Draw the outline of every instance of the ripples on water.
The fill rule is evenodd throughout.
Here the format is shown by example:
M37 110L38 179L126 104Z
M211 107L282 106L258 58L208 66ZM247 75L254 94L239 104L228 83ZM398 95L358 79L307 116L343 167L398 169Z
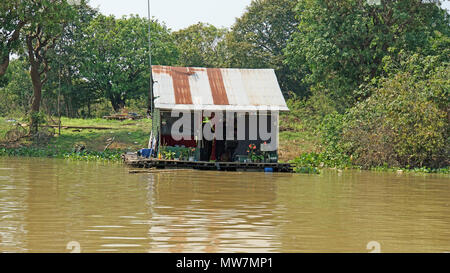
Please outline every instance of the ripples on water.
M310 175L181 171L157 174L129 174L127 168L118 164L74 162L61 160L0 158L0 252L70 252L66 248L67 243L75 241L80 243L82 252L368 252L365 247L369 241L379 241L383 252L439 252L450 251L450 180L448 176L358 172L345 172L340 174L330 171L320 175Z

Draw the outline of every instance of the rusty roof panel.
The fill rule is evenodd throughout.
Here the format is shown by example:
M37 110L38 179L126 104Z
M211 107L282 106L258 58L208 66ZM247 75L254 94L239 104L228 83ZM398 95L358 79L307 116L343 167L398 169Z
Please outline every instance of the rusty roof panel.
M173 82L173 86L175 97L176 104L193 104L192 101L190 86L189 81L189 77L192 75L188 68L175 67L171 69L171 74Z
M155 107L161 109L183 109L216 110L252 111L268 109L284 111L289 110L284 99L277 81L274 70L270 69L232 69L210 68L193 68L161 66L153 66L152 70L155 83L154 88L155 98Z
M220 69L216 68L208 68L207 71L208 78L210 85L211 90L214 104L217 105L229 105L228 99L226 91L223 80L223 77Z

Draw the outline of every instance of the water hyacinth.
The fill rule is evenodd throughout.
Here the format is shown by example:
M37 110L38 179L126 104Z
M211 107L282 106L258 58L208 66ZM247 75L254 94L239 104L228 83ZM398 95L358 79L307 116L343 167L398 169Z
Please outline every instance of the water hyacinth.
M117 162L121 161L121 155L125 152L120 150L110 150L102 152L92 151L84 151L80 152L70 151L64 151L51 148L19 147L21 148L0 148L0 156L23 157L34 157L55 158L68 159L72 160L87 161L108 161Z

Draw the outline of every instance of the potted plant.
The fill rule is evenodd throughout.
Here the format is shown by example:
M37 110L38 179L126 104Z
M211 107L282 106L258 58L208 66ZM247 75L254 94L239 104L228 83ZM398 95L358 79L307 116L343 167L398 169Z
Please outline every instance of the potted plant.
M193 162L194 160L195 162L195 158L196 148L189 148L188 152L189 154L189 161Z
M188 161L190 152L190 149L188 148L183 148L180 152L181 155L180 156L183 161Z
M256 152L256 146L255 144L251 144L250 143L249 148L247 151L248 155L248 160L249 158L250 162L256 162L257 157Z
M174 160L175 158L176 153L172 151L169 150L165 151L166 150L162 151L162 156L163 154L164 159L169 160Z
M262 155L257 155L256 158L256 162L260 163L263 162L264 162L264 156Z

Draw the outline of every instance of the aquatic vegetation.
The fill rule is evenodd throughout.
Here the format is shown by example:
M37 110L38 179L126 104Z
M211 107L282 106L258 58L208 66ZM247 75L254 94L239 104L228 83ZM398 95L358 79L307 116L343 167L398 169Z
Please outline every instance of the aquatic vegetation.
M295 159L290 161L290 163L294 163L297 167L304 167L327 168L348 168L352 166L351 162L351 158L344 155L339 155L331 154L326 152L320 153L316 153L304 153Z
M346 168L351 166L351 159L345 156L325 153L304 153L289 162L295 164L294 170L296 173L300 173L319 174L320 172L319 168Z
M320 170L319 169L315 167L308 166L306 167L295 167L294 170L295 173L308 174L320 174Z
M353 163L352 157L348 157L343 155L324 152L322 153L305 153L289 162L295 164L294 171L298 173L319 174L321 168L353 169L362 169L362 167ZM408 166L405 168L391 167L386 163L380 166L370 168L367 170L376 171L394 172L417 173L421 173L450 174L450 167L440 168L431 168L427 167L415 168Z
M49 148L51 149L45 149L33 147L21 147L17 148L0 148L0 156L13 156L34 157L45 157L58 158L62 158L62 154L56 150Z
M0 148L0 156L23 157L36 157L57 158L74 160L87 161L121 161L121 155L125 152L118 150L114 150L102 152L92 151L84 151L80 152L74 151L63 151L52 148L23 147L18 148Z
M374 167L369 170L374 171L387 171L396 172L415 173L436 174L450 174L450 167L441 168L435 169L426 167L416 168L393 168L389 167L386 165L378 167Z
M321 155L317 153L303 153L298 157L293 160L289 161L295 165L294 170L294 172L298 173L319 174L320 172L318 168L324 166L324 164L321 159Z
M64 156L65 159L75 160L86 161L113 161L118 162L122 160L122 154L125 152L117 150L113 150L111 151L99 152L93 151L73 152L69 153L65 153Z

